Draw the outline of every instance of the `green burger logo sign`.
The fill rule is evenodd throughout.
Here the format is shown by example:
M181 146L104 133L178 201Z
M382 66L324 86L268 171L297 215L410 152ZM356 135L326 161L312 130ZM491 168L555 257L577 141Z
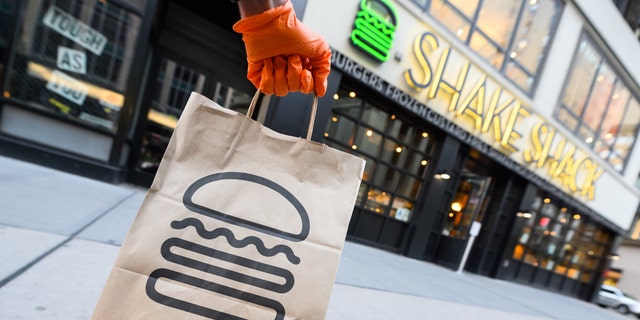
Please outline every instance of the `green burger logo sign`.
M354 28L351 34L351 42L365 53L378 61L383 62L388 59L394 36L397 24L397 15L395 9L389 0L361 0L360 9L356 17L354 24Z

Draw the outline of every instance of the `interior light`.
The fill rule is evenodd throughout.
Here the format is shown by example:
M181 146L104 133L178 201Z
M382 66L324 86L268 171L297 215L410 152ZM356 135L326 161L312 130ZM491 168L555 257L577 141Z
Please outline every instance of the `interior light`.
M617 93L615 93L612 97L614 100L619 99L619 94Z
M610 139L614 136L610 133L607 133L605 136L606 139Z
M459 28L456 33L457 33L458 36L461 36L463 34L464 30L461 28Z
M581 218L582 217L578 214L575 214L573 217L574 220L580 220Z
M588 143L592 143L593 142L593 138L591 137L589 137L585 139L585 142Z
M329 133L325 132L324 135L324 137L329 137Z
M332 117L332 122L338 122L338 118L335 116Z
M403 151L402 147L396 147L395 151L397 152L395 153L401 153Z
M357 145L353 145L350 147L354 150L356 150L358 148Z
M349 95L351 98L355 98L356 97L356 93L352 91L352 92L349 93Z
M594 251L590 250L586 253L590 256L593 256L594 255Z
M454 213L452 212L450 212L448 216L452 218L453 216L454 218Z
M566 206L565 208L564 206L562 209L561 207L561 212L566 212L567 210Z
M333 95L333 99L335 100L339 100L339 98L340 98L338 94L337 93Z
M548 203L547 204L551 202L551 199L549 198L545 198L544 201L544 203Z
M4 91L4 97L6 98L10 98L11 96L10 92L8 91Z
M452 202L451 205L451 209L454 211L458 212L462 210L462 205L458 202Z
M527 40L521 40L518 45L519 49L521 49L525 48L528 44Z
M371 137L373 135L373 131L371 130L367 130L366 135L366 136Z
M394 120L396 119L396 115L391 115L391 119Z
M517 53L515 51L511 53L510 56L512 58L516 58L517 57Z
M426 160L422 160L421 163L422 166L426 166L428 163L428 161Z
M604 80L604 76L602 75L601 75L597 77L597 81L600 82Z
M522 218L528 219L532 218L532 214L529 212L518 212L516 215L517 217Z
M565 218L563 218L559 221L563 224L565 224L567 221L567 219Z
M438 178L444 180L448 180L452 177L450 175L446 173L441 173L443 174L436 175L440 177Z
M426 132L423 132L422 135L423 138L426 138L430 135Z
M535 5L537 2L537 0L530 0L530 4L533 5Z

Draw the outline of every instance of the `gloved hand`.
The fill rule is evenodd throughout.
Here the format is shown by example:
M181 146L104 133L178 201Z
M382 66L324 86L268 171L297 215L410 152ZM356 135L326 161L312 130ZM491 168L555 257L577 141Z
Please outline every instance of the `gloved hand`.
M299 91L307 94L313 92L320 97L326 93L328 76L330 71L331 50L322 36L312 31L298 20L293 9L293 3L289 0L283 5L266 11L260 14L247 17L237 22L233 27L234 31L242 34L242 38L245 44L249 66L247 76L254 86L266 94L275 94L282 97L289 92Z

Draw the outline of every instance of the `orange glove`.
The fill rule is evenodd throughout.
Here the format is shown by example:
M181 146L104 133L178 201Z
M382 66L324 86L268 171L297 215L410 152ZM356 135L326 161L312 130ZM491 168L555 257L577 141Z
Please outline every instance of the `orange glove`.
M247 17L237 22L233 27L234 31L241 33L246 48L248 64L248 72L247 76L254 86L266 94L275 94L279 96L283 96L290 92L300 91L306 94L313 92L320 97L326 93L328 76L330 72L330 62L331 52L328 45L322 36L312 31L297 19L291 1L287 0L284 5L268 10L260 14Z

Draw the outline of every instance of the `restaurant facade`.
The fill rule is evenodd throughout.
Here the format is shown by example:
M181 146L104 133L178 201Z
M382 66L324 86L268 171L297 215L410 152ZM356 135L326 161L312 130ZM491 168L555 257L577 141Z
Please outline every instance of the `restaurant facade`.
M640 117L639 44L613 4L606 1L530 0L526 1L362 0L327 0L319 1L292 1L301 21L327 38L333 53L328 92L320 101L312 139L366 159L367 163L347 235L348 239L451 268L521 283L590 300L621 241L633 223L640 200L640 192L635 186L640 170L640 153L635 147ZM115 183L150 184L189 93L196 90L224 106L244 113L255 89L246 79L246 58L241 38L230 27L239 18L236 4L218 0L213 11L198 1L0 0L0 84L3 94L0 106L0 154ZM292 93L285 97L262 97L256 118L276 131L299 136L305 133L312 97Z

